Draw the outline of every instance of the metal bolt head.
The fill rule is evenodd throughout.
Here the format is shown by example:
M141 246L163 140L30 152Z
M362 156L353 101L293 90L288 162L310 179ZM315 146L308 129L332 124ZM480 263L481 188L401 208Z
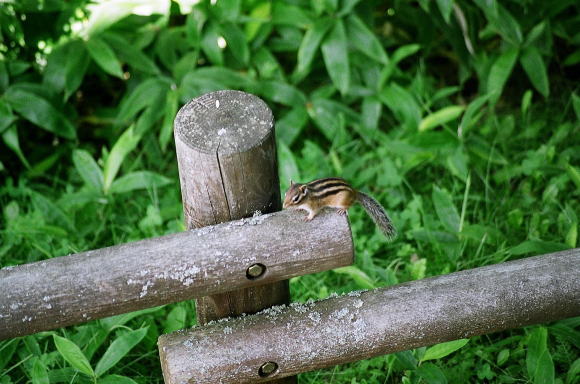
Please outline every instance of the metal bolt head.
M259 368L258 372L260 377L268 377L275 373L278 369L278 364L274 362L266 362Z
M257 263L252 265L247 269L246 274L247 278L252 280L257 278L261 276L265 273L266 269L266 268L263 264Z

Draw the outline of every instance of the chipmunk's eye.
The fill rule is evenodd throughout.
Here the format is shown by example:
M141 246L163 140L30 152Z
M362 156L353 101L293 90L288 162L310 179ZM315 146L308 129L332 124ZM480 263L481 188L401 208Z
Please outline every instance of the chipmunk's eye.
M299 201L300 195L297 195L292 198L292 202L297 203Z

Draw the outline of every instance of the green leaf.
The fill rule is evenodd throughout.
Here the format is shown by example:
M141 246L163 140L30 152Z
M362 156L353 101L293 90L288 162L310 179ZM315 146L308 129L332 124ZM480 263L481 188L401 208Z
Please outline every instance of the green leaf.
M528 345L526 357L526 365L528 376L535 384L546 383L553 383L554 379L554 368L552 360L547 347L547 337L548 333L546 327L538 327L531 333L528 341Z
M104 168L104 186L103 191L107 194L110 188L126 155L136 147L141 137L134 132L133 126L131 126L121 135L115 144L106 160Z
M123 77L123 73L121 65L114 52L104 40L96 37L93 37L85 43L89 54L102 69L107 73L122 79Z
M272 22L275 24L288 25L300 28L306 28L312 24L312 20L308 14L303 10L303 8L280 1L273 2L272 18Z
M201 48L209 60L215 65L221 66L224 62L223 54L222 50L218 45L218 38L220 37L218 31L218 27L215 22L209 22L204 30L201 41Z
M178 330L185 328L186 326L187 310L182 306L175 306L169 313L165 322L164 331L165 334L171 333Z
M504 87L514 67L518 54L518 48L510 48L498 57L492 66L487 81L487 93L493 94L492 97L493 102L497 101L501 95Z
M97 380L97 384L138 384L137 382L130 378L125 376L115 375L108 375L106 376Z
M141 111L146 108L154 105L155 101L161 98L164 99L165 95L169 88L169 84L167 80L163 78L151 77L139 83L124 99L121 104L117 118L120 123L128 123L134 121L135 116ZM157 105L155 109L159 109Z
M453 0L437 0L437 5L446 23L449 24L450 22L451 13L453 9Z
M391 110L399 121L403 122L406 128L416 130L421 119L421 110L412 94L396 83L394 83L382 89L379 95L379 99Z
M72 155L73 162L77 171L86 184L92 187L98 191L103 191L103 173L101 169L98 165L93 158L90 153L85 150L80 150L78 149L73 151L73 157Z
M0 98L0 134L4 132L16 119L16 116L13 114L12 109L8 103L4 99Z
M459 117L465 108L462 106L449 106L430 114L424 118L422 120L419 125L419 131L421 132L432 129L440 125L442 125Z
M245 24L245 35L248 42L251 42L257 35L259 30L263 24L270 21L271 11L272 6L271 2L261 2L254 6L252 10L249 15L251 20Z
M281 142L278 146L279 151L278 154L280 159L279 164L279 169L281 184L282 189L285 190L289 187L291 178L293 180L300 180L301 178L300 172L295 158L292 152L285 143Z
M376 36L355 13L347 18L347 23L346 23L348 39L353 46L372 59L383 64L387 64L388 58L386 53Z
M289 84L279 81L273 80L271 81L262 81L260 84L259 93L268 99L289 106L296 106L305 105L306 101L306 96L297 88Z
M510 350L508 349L505 349L501 350L497 357L497 364L498 366L502 366L509 358L510 354Z
M534 374L533 380L534 384L553 384L555 376L555 369L553 361L550 353L548 349L543 351L543 352L537 362L536 370Z
M122 36L116 33L106 32L101 36L113 49L120 60L125 62L134 69L153 75L159 74L159 70L153 61L138 48L129 42Z
M296 74L306 74L320 45L322 40L332 25L334 20L323 18L323 19L316 21L306 32L300 44L297 57L297 63Z
M431 363L426 363L417 368L416 373L419 376L428 384L445 384L448 382L443 372L440 368L435 365Z
M170 140L172 136L173 130L173 125L174 119L176 115L178 107L178 92L175 90L168 90L166 101L163 119L159 133L159 143L162 150L165 151Z
M532 84L546 99L549 95L549 81L545 65L541 56L537 49L531 46L524 49L520 57L520 62Z
M537 240L526 240L518 245L513 247L508 250L509 253L513 255L521 255L530 253L537 254L542 254L555 252L565 250L570 248L565 244L556 242L552 242Z
M85 356L77 345L71 341L55 334L53 334L53 338L57 349L64 359L73 367L79 371L94 378L95 374L89 362Z
M105 352L97 364L95 370L95 375L100 376L115 365L119 361L133 348L143 339L147 332L148 327L137 329L123 334L114 340Z
M577 168L567 163L566 167L566 171L568 175L577 188L580 189L580 170Z
M5 100L10 104L13 109L19 113L22 117L40 127L59 136L69 139L77 138L75 128L69 120L59 111L55 108L45 99L35 94L20 88L12 88L8 89L4 96Z
M469 339L460 339L438 344L428 348L425 353L420 362L431 360L439 359L449 355L454 352L458 350L464 346L469 342Z
M471 102L466 109L464 114L459 125L459 129L462 135L474 124L479 120L475 116L476 114L490 98L491 96L490 94L486 94L478 97Z
M580 119L580 97L576 95L577 94L573 92L572 95L572 100L573 108L577 117L579 121Z
M336 88L343 94L346 94L350 86L350 69L347 46L348 48L346 33L342 20L339 19L335 21L334 25L330 32L325 38L321 46L323 58L329 75Z
M133 172L120 177L113 182L110 188L110 193L123 193L139 189L153 189L161 187L171 183L172 180L161 175L148 171L139 171Z
M575 383L577 378L580 374L580 358L577 358L571 365L566 375L566 384L570 384Z
M445 189L441 189L434 185L432 196L434 206L438 217L443 225L448 231L453 232L459 231L460 217L458 212L453 202L451 194Z
M69 40L54 47L47 59L47 64L43 74L43 84L57 92L65 91L65 100L78 89L83 79L89 64L90 59L83 40Z
M108 332L109 332L118 327L120 327L136 317L156 312L160 310L163 306L158 307L148 308L147 309L136 311L114 316L99 320L100 325Z
M367 129L375 130L378 129L382 110L382 105L380 101L377 97L374 96L364 97L362 105L361 121L364 127Z
M372 279L363 271L358 268L359 267L353 266L348 266L344 267L337 268L333 270L335 273L344 274L348 276L357 283L358 286L364 289L374 289L376 286Z
M395 355L396 358L405 370L413 370L417 368L418 362L417 360L411 351L404 351L400 352L396 352Z
M6 130L2 133L2 138L7 147L11 149L18 157L24 165L28 168L30 168L30 164L29 164L20 147L18 132L16 127L12 126Z
M232 53L235 58L243 64L247 65L249 61L250 55L249 47L248 46L245 35L241 29L236 25L232 23L222 23L220 27L223 35L227 43L227 47Z
M40 358L36 358L33 365L30 373L32 384L48 384L50 383L48 375L47 368Z
M241 7L241 0L221 0L213 3L212 6L212 12L215 13L217 19L229 22L232 22L237 20L239 16Z
M300 134L308 121L308 114L305 107L300 105L293 108L276 122L276 134L281 143L290 146Z

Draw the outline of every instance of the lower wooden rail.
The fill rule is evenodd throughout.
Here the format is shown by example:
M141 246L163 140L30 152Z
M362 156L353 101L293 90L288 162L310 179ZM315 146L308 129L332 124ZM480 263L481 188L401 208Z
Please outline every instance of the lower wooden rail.
M330 211L316 218L316 222L305 223L300 212L283 211L156 238L0 269L0 340L79 323L94 319L240 288L246 288L351 264L353 259L352 238L347 218Z
M566 251L483 267L365 292L357 292L312 303L273 307L255 315L211 323L206 326L161 336L158 345L166 384L188 383L245 383L265 381L380 355L462 338L580 315L580 249Z

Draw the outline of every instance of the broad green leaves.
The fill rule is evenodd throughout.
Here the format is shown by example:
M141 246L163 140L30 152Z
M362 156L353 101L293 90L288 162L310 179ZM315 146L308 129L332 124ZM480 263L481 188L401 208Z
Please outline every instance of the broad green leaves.
M344 26L342 20L337 20L324 40L321 47L324 60L329 76L334 84L341 93L347 94L350 84L350 68L347 44L347 38Z
M123 72L121 68L121 64L118 60L115 54L108 44L103 40L94 36L85 44L90 55L101 68L107 73L120 78L123 78Z
M74 139L76 136L76 130L72 123L57 109L46 99L36 94L21 88L11 87L3 96L6 101L11 107L15 111L23 118L40 127L59 136L69 139Z
M146 335L149 328L146 327L121 333L109 346L96 365L94 371L88 358L74 342L66 338L57 335L53 335L53 339L56 347L61 356L75 369L92 378L96 383L97 377L99 383L135 383L131 379L117 375L112 375L101 378L101 376L113 367L135 347ZM42 383L47 382L46 367L42 364L35 363L33 370L36 377L36 382Z

